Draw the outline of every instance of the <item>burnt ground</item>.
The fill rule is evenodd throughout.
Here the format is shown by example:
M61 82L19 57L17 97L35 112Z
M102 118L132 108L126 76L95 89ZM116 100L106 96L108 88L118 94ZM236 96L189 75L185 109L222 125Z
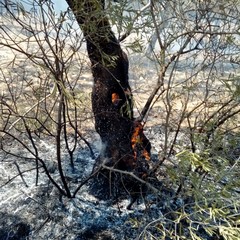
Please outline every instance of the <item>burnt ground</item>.
M89 181L80 189L75 198L70 199L66 197L61 196L57 189L50 183L42 169L40 169L40 175L38 181L38 185L35 184L36 176L35 163L24 160L26 159L19 160L7 155L1 154L0 177L0 239L77 239L81 240L88 239L137 239L145 229L150 222L159 219L169 207L177 206L176 203L170 203L171 193L162 191L164 198L157 198L154 194L146 193L144 197L139 197L137 201L133 205L131 210L126 209L132 199L126 192L118 195L118 197L109 195L109 183L103 181L98 177ZM90 156L89 149L83 146L79 148L78 154L75 160L75 169L73 170L67 160L63 161L65 173L72 191L91 173L95 160ZM58 181L59 175L56 165L49 165L49 169L53 177ZM95 156L98 155L97 149L94 148ZM152 235L155 231L155 237L157 231L153 229ZM21 177L18 171L22 172ZM53 151L50 147L49 151Z
M15 158L0 152L0 240L37 239L47 239L51 240L60 239L74 240L101 239L109 240L134 239L162 239L161 226L169 229L169 231L176 231L176 217L175 213L183 209L191 215L195 206L194 199L189 198L175 197L175 188L166 188L165 183L158 180L152 180L151 184L159 190L159 195L154 194L150 189L145 189L144 194L139 194L137 201L133 204L131 210L127 209L133 196L120 187L118 192L114 187L120 185L114 181L114 172L111 184L111 194L109 191L109 181L99 175L91 179L84 184L77 193L75 198L69 198L62 196L59 192L50 182L42 168L40 168L40 174L38 180L38 184L36 187L36 173L35 162L24 159ZM94 157L92 157L89 150L81 141L78 147L78 152L74 161L74 170L67 158L62 161L65 175L72 193L91 173L96 159L99 154L98 148L99 140L93 132L92 139L90 134L88 140L92 140L91 144L94 152ZM162 137L159 127L152 128L145 132L153 142L153 146L152 161L157 160L157 154L155 150L155 146L159 145ZM56 163L46 162L53 178L60 184L60 178ZM219 239L214 234L211 238L200 226L198 232L202 238L208 240ZM47 148L42 149L46 156L51 156L55 150L54 145L49 142ZM23 150L13 143L12 147L17 152L21 153ZM180 224L188 226L188 223L184 221ZM158 177L163 180L164 175ZM166 236L166 239L172 239Z

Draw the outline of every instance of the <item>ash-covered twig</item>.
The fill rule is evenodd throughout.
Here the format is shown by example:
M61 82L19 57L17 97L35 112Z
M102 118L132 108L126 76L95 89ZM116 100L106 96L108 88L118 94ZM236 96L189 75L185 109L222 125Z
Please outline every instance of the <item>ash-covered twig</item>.
M22 171L19 171L19 173L13 177L11 178L6 182L0 186L0 188L4 187L5 186L11 182L16 178L19 176L20 176L24 173L29 172L37 169L36 168L36 167ZM28 184L27 186L24 180L23 180L26 186L27 188L28 186ZM39 168L42 168L42 166L39 166ZM16 166L16 162L14 162L15 164Z
M77 187L72 196L74 199L76 196L76 195L81 188L91 179L103 168L101 166L99 167L94 171L85 179L81 182L79 186Z
M19 166L16 161L14 161L14 165L15 165L18 171L19 175L21 178L26 187L28 187L28 185L25 180L23 176L23 175L22 171L21 171Z
M141 183L144 184L156 194L159 194L160 192L161 191L153 186L153 185L137 176L132 172L125 171L113 168L114 167L109 167L104 164L101 165L103 169L107 169L107 170L123 174L127 175L135 179Z

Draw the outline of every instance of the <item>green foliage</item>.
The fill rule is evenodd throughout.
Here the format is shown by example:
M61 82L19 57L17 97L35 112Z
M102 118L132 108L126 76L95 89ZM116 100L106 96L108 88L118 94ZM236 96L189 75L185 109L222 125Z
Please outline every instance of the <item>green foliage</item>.
M142 233L142 240L148 237L154 226L158 233L154 239L188 239L197 240L214 239L235 240L239 239L240 230L239 219L240 205L239 194L240 190L239 188L240 184L239 180L235 181L240 169L240 158L238 158L233 166L230 165L229 161L220 157L211 158L208 153L199 154L191 153L188 149L175 155L179 161L175 170L171 169L172 182L183 185L176 198L182 201L180 204L176 204L178 207L174 210L171 208L160 218L148 224ZM204 171L195 171L200 167Z
M186 168L189 169L196 169L201 168L202 170L206 172L210 172L212 169L211 165L210 165L209 160L208 158L209 154L208 152L201 154L202 156L196 153L194 153L188 150L184 150L176 155L176 157L180 160L179 165L180 163L180 168L184 167L189 165L190 166Z

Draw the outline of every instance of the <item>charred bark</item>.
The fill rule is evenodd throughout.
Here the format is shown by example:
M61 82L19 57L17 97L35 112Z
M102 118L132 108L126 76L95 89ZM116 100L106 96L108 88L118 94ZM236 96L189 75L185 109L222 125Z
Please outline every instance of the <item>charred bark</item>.
M133 111L132 94L128 79L128 71L129 65L127 56L122 49L112 30L104 11L104 0L67 0L69 6L72 10L83 33L86 40L87 50L91 64L91 68L94 80L94 84L92 92L92 107L95 119L95 127L101 138L103 144L102 153L99 158L99 162L118 169L130 171L146 172L143 169L139 170L139 166L138 162L139 156L145 160L149 160L151 144L143 133L143 129L141 123L134 122Z

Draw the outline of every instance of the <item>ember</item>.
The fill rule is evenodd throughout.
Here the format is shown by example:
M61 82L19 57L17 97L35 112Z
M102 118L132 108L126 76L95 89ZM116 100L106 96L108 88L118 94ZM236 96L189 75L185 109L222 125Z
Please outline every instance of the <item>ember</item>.
M116 93L112 93L112 102L116 107L118 105L121 100L119 97L120 96Z

